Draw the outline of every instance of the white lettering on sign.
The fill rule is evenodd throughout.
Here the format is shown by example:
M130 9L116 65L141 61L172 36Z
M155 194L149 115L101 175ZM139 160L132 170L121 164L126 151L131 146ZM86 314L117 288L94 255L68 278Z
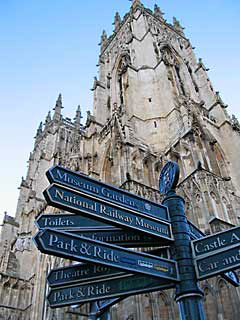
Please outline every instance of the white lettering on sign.
M80 189L85 190L98 195L101 193L104 197L115 201L124 204L126 204L132 207L137 208L137 205L134 200L130 199L129 199L128 195L123 194L125 193L120 194L105 187L102 187L101 189L97 186L92 184L91 182L89 183L82 178L77 176L76 177L71 175L71 174L66 173L62 173L61 170L57 169L57 179L64 182L68 184L79 188ZM121 192L120 190L119 193Z
M203 262L199 263L198 267L200 271L204 273L204 272L211 271L212 271L218 268L218 266L219 262L218 261L211 263Z
M111 209L102 204L100 204L100 214L101 214L112 217L119 220L119 221L128 222L131 226L133 222L133 218L131 216L127 215L125 215L121 213L116 209Z
M64 193L64 191L59 191L57 188L55 191L55 198L59 198L64 201L68 203L71 203L78 206L80 208L86 209L97 212L97 206L96 202L92 201L89 200L88 202L82 200L76 196L69 196Z
M225 231L218 233L214 235L204 237L198 240L194 240L192 244L193 249L193 253L196 257L197 256L205 255L209 253L213 253L215 251L220 251L225 250L228 246L229 248L230 249L238 245L240 241L240 227L234 227L236 228L229 229Z
M87 296L89 297L93 296L97 296L102 295L108 293L111 289L111 287L107 286L104 284L102 286L98 286L97 284L97 286L91 285L87 287Z
M91 246L87 245L86 243L82 243L79 249L79 252L83 255L91 256L92 254Z
M67 218L61 217L47 217L43 219L44 221L44 226L46 227L50 226L48 227L66 226L73 226L74 224L74 222L73 222Z
M105 242L132 242L130 241L136 242L141 240L141 238L139 234L132 234L128 235L127 233L117 234L107 232L109 233L107 234L102 234L92 233L88 235L84 235L94 240L97 240ZM141 241L146 241L149 239L143 238L145 239ZM149 241L150 243L150 240Z
M93 193L98 194L99 194L99 192L98 188L92 185L82 181L80 177L75 178L68 174L69 173L64 173L62 174L60 170L57 170L57 175L58 179L62 181L72 185L75 186L79 187L80 189L87 190Z
M135 220L136 226L140 226L144 228L149 230L156 231L159 233L168 235L168 230L167 228L165 229L158 226L154 224L151 224L147 222L142 218L135 217Z
M231 239L231 243L240 241L240 238L234 233L233 232Z
M199 270L201 274L201 278L205 276L203 275L213 274L214 276L214 271L216 275L217 274L223 272L227 267L229 271L232 268L236 268L240 266L240 249L238 249L235 253L232 250L233 253L227 251L223 253L220 254L220 256L215 256L216 261L208 261L208 258L206 258L197 262L198 270Z
M49 246L55 246L60 249L63 249L69 252L74 252L74 253L78 252L77 250L77 246L78 245L74 244L74 240L71 240L67 242L63 241L58 239L58 237L54 235L50 235L49 240Z
M226 245L226 240L219 237L217 237L217 239L212 242L205 244L202 242L197 243L195 247L196 252L199 253L209 252L209 251L221 248L221 247Z
M88 269L73 269L68 271L64 270L54 271L54 277L56 281L59 280L73 279L88 275L90 272L90 270Z
M226 266L233 264L239 261L240 261L240 249L236 255L234 255L230 256L223 259L223 265Z
M53 301L56 303L57 302L63 302L67 300L71 300L76 299L76 295L74 291L70 289L71 290L66 291L62 291L54 293L54 297Z
M54 197L58 199L62 200L68 203L73 204L81 209L86 209L92 212L96 212L98 214L118 220L120 222L126 223L129 225L134 225L143 229L164 235L169 236L169 231L168 226L160 225L160 226L155 222L149 222L145 220L147 219L137 217L133 214L124 212L106 205L90 200L86 201L83 200L77 196L70 196L66 192L56 189L55 192Z
M132 206L137 208L137 206L135 202L129 199L128 198L126 195L122 194L119 195L108 189L104 187L102 187L101 192L103 196L112 200L114 200L118 202Z
M54 235L50 235L48 245L55 248L62 249L70 253L79 253L83 256L94 257L98 258L100 260L115 262L119 262L119 258L117 254L116 255L112 249L104 249L95 245L87 245L89 244L83 242L78 245L77 244L74 239L68 240L64 239L64 240L58 238L58 236Z
M70 269L64 269L53 271L52 272L54 276L54 279L55 281L60 280L69 280L78 279L81 277L87 276L91 274L89 273L97 274L108 273L112 270L108 267L97 264L94 264L92 269L88 268L78 267Z
M116 255L115 255L113 250L110 250L110 252L106 252L108 251L101 249L103 248L97 247L95 245L94 250L94 257L96 257L100 258L104 260L115 262L119 262L119 257Z
M104 273L102 272L108 273L112 270L111 269L105 266L100 265L96 264L94 264L94 268L93 272L96 273Z
M88 298L100 296L110 292L112 288L104 283L103 284L95 285L82 286L82 287L59 290L53 294L53 303L65 302L69 301L73 301L77 299L86 298Z

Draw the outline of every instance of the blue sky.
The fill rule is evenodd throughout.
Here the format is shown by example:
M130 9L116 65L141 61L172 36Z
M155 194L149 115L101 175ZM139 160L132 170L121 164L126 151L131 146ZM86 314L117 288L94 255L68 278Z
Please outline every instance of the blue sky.
M1 152L0 163L0 216L5 210L11 215L15 214L21 176L26 176L28 156L33 147L35 133L40 121L44 121L47 112L53 108L58 95L61 91L63 98L63 115L73 119L78 104L81 104L83 113L92 108L92 93L90 89L93 83L93 77L98 74L96 65L98 60L100 36L104 28L109 36L113 29L112 24L116 10L122 16L129 10L131 2L127 0L91 0L87 1L77 0L0 0L0 115L1 119L0 134L0 148ZM185 33L195 48L196 57L201 57L206 67L210 68L209 76L215 90L219 91L222 98L229 106L228 112L240 118L238 91L240 87L239 75L240 65L239 53L240 49L240 21L239 17L240 7L240 2L236 0L204 0L200 1L180 0L161 0L157 1L141 0L145 6L153 9L155 2L160 6L168 22L172 22L172 17L176 16L185 28Z

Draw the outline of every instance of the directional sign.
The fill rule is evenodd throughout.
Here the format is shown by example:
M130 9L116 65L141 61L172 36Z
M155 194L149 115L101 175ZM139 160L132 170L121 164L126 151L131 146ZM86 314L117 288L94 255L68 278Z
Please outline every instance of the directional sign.
M64 168L60 166L55 166L48 170L46 174L48 178L51 183L55 182L61 185L69 187L82 192L86 194L92 195L102 200L119 205L123 207L137 211L146 214L155 216L169 221L169 216L167 207L130 193L122 189L117 188L113 186L99 181L89 177L81 173L77 173L68 169Z
M190 231L190 236L192 240L193 240L205 237L205 234L192 223L188 220L188 223Z
M104 203L99 199L68 188L54 184L44 191L44 196L48 203L49 204L55 207L89 217L111 224L115 225L119 227L132 229L143 232L152 236L156 236L167 241L173 241L171 231L171 227L169 223L159 218L133 211L133 210L123 208L120 206Z
M74 284L78 284L91 281L95 281L99 279L103 279L107 277L111 277L113 276L126 274L116 269L112 268L98 264L87 264L76 264L71 266L54 269L50 271L47 277L48 285L51 287L68 286Z
M213 253L225 250L226 248L229 249L231 248L239 245L240 237L240 227L236 227L234 228L228 229L222 232L217 233L197 240L192 241L192 246L193 256L195 257L199 257L212 254Z
M38 217L35 221L36 226L40 229L49 228L60 229L64 230L65 229L70 229L81 228L82 230L86 229L86 230L90 229L103 228L111 228L112 226L108 224L89 218L77 215L61 213L59 214L43 214Z
M115 228L108 230L101 229L99 230L89 230L85 231L77 230L71 230L70 232L78 235L86 237L91 239L114 244L130 248L149 247L158 247L165 244L165 240L160 240L156 238L152 238L141 233L137 233L136 231L128 230L122 230Z
M227 281L236 287L238 287L240 283L238 276L235 271L228 271L230 272L221 273L220 275ZM199 239L206 237L205 234L192 223L188 220L188 222L190 230L190 236L192 240Z
M98 264L94 264L80 263L81 264L76 264L66 267L54 269L50 271L47 277L48 284L50 287L69 286L67 285L79 284L85 282L93 281L94 283L98 279L108 278L114 276L114 277L129 274L129 273L119 271L118 269L112 268ZM159 257L168 258L168 248L163 248L155 251L151 251L150 254L155 254Z
M195 265L197 277L200 280L202 280L219 274L225 271L230 271L236 269L240 267L240 246L238 243L238 246L236 246L230 249L227 248L223 251L217 252L213 254L199 258L195 259Z
M74 235L66 232L50 229L45 229L37 233L33 239L41 252L65 258L72 260L84 262L97 263L118 269L123 271L146 274L152 276L168 279L175 281L179 281L177 266L175 261L158 257L145 253L137 252L124 248L79 236Z
M39 229L50 228L56 229L63 230L87 237L95 240L99 240L105 242L133 248L136 247L153 247L163 245L165 244L165 239L161 242L159 238L153 237L131 230L122 230L118 228L84 217L77 215L70 214L66 214L50 215L44 214L39 216L35 222L35 223Z
M129 276L123 275L122 277L105 280L96 281L95 283L85 284L62 288L51 289L47 297L48 302L51 308L61 307L84 302L88 302L110 298L143 293L156 291L160 290L174 288L176 283L163 279L158 279L149 277L145 277L141 275Z

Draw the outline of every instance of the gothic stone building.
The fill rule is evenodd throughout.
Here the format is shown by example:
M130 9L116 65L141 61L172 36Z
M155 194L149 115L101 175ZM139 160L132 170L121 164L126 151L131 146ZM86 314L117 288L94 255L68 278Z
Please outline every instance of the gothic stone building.
M115 17L113 34L108 37L105 31L101 37L99 61L99 72L93 83L93 112L88 114L86 124L81 125L81 109L77 109L74 121L63 117L61 95L57 100L53 115L47 115L44 125L40 124L36 134L34 148L30 154L27 176L22 180L15 219L5 215L1 238L0 263L0 319L38 320L43 319L87 319L80 313L88 313L89 305L83 305L81 309L66 308L50 309L46 303L45 296L48 289L46 285L46 276L50 269L69 264L67 260L40 253L31 241L32 237L37 231L33 221L42 213L57 213L60 211L47 205L42 193L49 184L44 173L52 166L59 164L155 201L160 202L162 197L158 190L158 182L160 170L169 158L179 163L181 171L178 193L184 197L188 219L205 233L210 234L237 225L240 207L240 125L235 117L230 118L218 92L214 90L203 61L195 57L190 41L186 37L178 20L174 18L173 24L167 23L160 9L156 4L153 11L144 7L140 1L134 0L128 13L121 19L118 12ZM132 296L111 307L111 319L118 320L136 319L141 320L171 320L179 319L177 306L174 300L174 291L167 290L147 294ZM239 291L219 276L200 283L205 294L204 303L208 320L238 320L240 312Z

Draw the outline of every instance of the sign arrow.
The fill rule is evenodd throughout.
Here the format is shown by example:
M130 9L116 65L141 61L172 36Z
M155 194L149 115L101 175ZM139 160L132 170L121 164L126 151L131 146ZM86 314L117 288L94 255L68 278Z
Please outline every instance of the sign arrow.
M188 220L189 230L190 228L190 234L191 240L193 240L205 237L205 234L192 223Z
M175 281L179 281L179 277L176 262L172 260L158 257L145 253L139 252L135 252L125 248L110 244L103 243L99 241L90 239L65 232L51 229L44 229L43 231L39 231L33 238L38 248L41 252L81 262L88 262L107 266L131 273L139 273Z
M70 285L83 283L111 277L120 276L127 273L122 272L117 269L112 268L98 264L92 264L82 263L80 264L76 264L66 267L54 269L50 271L47 277L48 285L51 287L69 286Z
M157 247L164 245L167 241L160 241L156 238L153 238L149 236L145 235L141 233L136 233L136 231L130 230L122 230L115 228L111 228L110 230L108 229L79 230L78 229L74 230L64 230L67 232L77 235L100 241L117 245L130 248Z
M69 214L42 214L37 218L35 222L36 226L40 229L49 228L60 230L62 230L96 240L132 248L139 247L158 247L165 244L165 239L162 244L160 240L156 238L148 236L142 233L138 233L134 230L122 230L118 228L102 223L98 221L77 215Z
M68 211L72 212L99 220L108 224L112 224L122 228L126 228L143 232L151 236L155 236L168 241L173 241L170 224L162 219L148 215L142 214L129 209L127 210L120 206L104 203L97 198L76 191L65 187L62 187L56 184L53 184L44 191L44 196L49 205Z
M112 228L112 226L108 224L89 218L71 214L67 214L63 213L57 214L43 214L38 217L35 221L36 226L40 229L49 228L60 229L64 230L65 229L73 229L79 228L82 230L86 230L100 228Z
M50 271L47 277L48 284L50 287L69 286L67 285L79 284L85 282L94 281L99 279L108 278L114 276L114 277L125 274L131 275L131 274L124 272L119 271L118 269L110 268L111 267L96 264L79 263L81 264L75 264L70 266L54 269ZM149 252L150 254L155 255L159 257L168 258L169 253L167 248L161 248L163 249L158 249L154 251Z
M120 277L101 280L93 283L89 283L62 288L63 287L51 289L47 297L48 302L51 308L61 307L84 302L88 302L105 299L135 294L138 294L166 289L175 288L175 283L168 280L162 279L156 279L149 277L145 277L141 275L130 276L128 275L123 275Z
M230 249L226 248L224 251L216 252L213 254L195 259L194 263L195 263L196 274L198 279L201 280L217 275L223 272L232 271L230 270L238 269L240 266L240 245L239 245Z
M235 271L229 271L227 272L219 274L227 281L236 287L240 286L239 285L239 279ZM190 236L192 240L200 239L206 237L206 235L192 223L188 220L188 222L190 230Z
M212 235L206 236L200 239L192 241L191 245L192 245L193 256L197 258L198 257L204 256L225 250L239 245L240 237L240 227L235 227Z
M165 220L170 221L167 207L144 198L138 196L122 189L113 186L99 181L95 179L89 177L81 173L77 173L71 170L65 168L58 165L51 168L46 172L47 177L50 183L56 183L60 185L65 186L84 193L85 194L91 195L112 204L116 204L126 208L134 210L147 215L152 215L158 218L161 218Z

